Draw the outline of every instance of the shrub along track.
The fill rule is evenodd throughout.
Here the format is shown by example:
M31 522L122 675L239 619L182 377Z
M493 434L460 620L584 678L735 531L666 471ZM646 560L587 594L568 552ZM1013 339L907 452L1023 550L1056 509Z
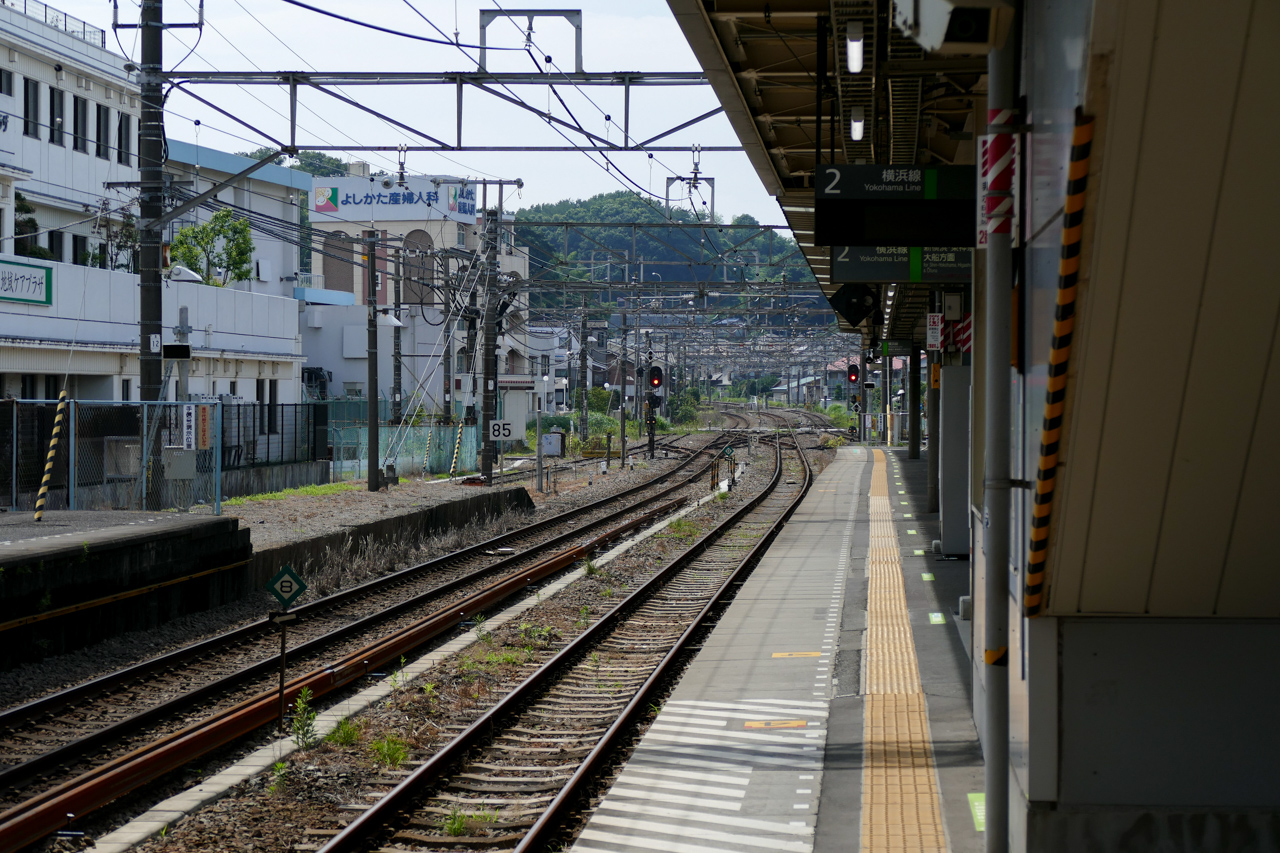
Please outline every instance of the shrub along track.
M69 824L70 820L275 720L279 701L271 687L278 670L278 638L270 621L265 620L0 713L0 809L0 851L15 850ZM290 679L286 687L286 702L307 686L316 697L338 689L400 657L479 612L588 556L596 549L676 507L701 489L695 483L709 470L714 454L698 453L651 482L443 557L366 583L300 607L289 634L303 643L290 649ZM697 468L691 475L676 475L685 468Z
M590 786L597 783L614 754L628 745L651 700L684 661L688 643L752 567L809 488L812 473L804 454L793 443L776 448L774 475L765 489L653 576L605 616L554 655L457 736L406 777L381 780L392 790L369 793L381 798L342 829L312 828L306 833L313 838L331 836L323 853L388 849L422 851L465 849L535 850L565 838L566 821L582 808Z

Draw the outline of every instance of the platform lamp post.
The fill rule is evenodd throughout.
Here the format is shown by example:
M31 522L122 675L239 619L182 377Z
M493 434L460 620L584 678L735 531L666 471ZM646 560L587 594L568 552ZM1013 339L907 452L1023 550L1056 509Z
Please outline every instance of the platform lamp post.
M611 383L606 380L603 383L603 390L607 393L606 410L605 415L608 416L612 398ZM610 446L610 436L606 434L605 462L604 467L607 472L609 466Z

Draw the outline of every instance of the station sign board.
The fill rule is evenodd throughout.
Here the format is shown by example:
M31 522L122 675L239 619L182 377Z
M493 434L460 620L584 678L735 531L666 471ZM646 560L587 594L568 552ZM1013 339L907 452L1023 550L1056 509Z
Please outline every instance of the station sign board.
M969 283L972 277L973 265L973 250L969 248L945 247L867 246L837 246L831 248L831 274L833 282L880 282Z
M819 166L815 193L815 243L827 246L909 246L974 247L977 223L976 174L973 166L904 167L876 165L831 164Z

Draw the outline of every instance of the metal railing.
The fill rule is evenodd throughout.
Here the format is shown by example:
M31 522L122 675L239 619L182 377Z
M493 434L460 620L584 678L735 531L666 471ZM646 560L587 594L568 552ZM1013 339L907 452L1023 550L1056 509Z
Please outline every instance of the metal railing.
M328 460L329 445L328 410L324 404L293 404L153 403L70 400L52 470L47 508L55 509L184 509L201 504L220 512L223 472ZM0 504L18 510L34 510L57 410L57 401L4 400L0 402L0 489Z
M224 470L232 470L313 461L325 458L327 453L326 420L320 414L321 436L317 442L317 409L323 403L281 404L252 403L222 406L222 449Z
M91 25L80 19L62 12L37 0L0 0L0 6L10 8L34 19L39 20L49 26L63 31L75 37L105 49L106 45L105 31Z

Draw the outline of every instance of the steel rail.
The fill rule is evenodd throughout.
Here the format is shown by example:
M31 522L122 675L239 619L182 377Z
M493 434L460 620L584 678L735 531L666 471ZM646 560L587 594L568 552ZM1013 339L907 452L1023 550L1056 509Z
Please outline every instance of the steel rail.
M432 788L449 769L462 761L469 750L487 741L502 720L515 714L560 674L560 669L586 653L587 648L604 638L626 616L714 544L772 493L781 479L783 468L782 442L777 443L775 471L767 487L686 550L545 663L529 677L340 832L321 848L321 853L346 853L357 849L424 790ZM552 830L553 826L638 713L645 707L644 699L665 677L690 638L733 585L747 564L773 536L810 488L811 476L807 460L796 444L796 450L804 464L805 480L796 498L729 577L678 640L625 709L622 718L615 722L588 756L590 768L578 770L516 849L525 851Z
M196 758L277 719L280 693L273 689L93 769L0 814L0 853L16 850L68 825L72 820ZM531 567L512 573L485 588L327 666L290 680L285 687L286 703L306 686L317 698L338 689L405 654L531 584L586 558L600 547L673 508L685 499L676 499ZM226 682L274 669L279 659L267 659L203 687L1 773L0 783L33 775L71 760L76 755L227 688ZM404 610L428 598L475 582L474 573L434 589L392 609ZM357 629L348 624L293 650L295 655ZM653 501L687 485L704 474L705 470L648 498ZM503 559L481 571L487 574L528 556L527 552ZM629 506L594 523L603 524L635 509ZM550 541L553 546L583 533L573 530ZM632 493L670 476L675 470L623 494ZM710 448L712 444L682 462L682 468ZM383 611L366 619L384 618L389 611ZM576 513L571 511L554 517L561 520Z
M70 824L71 821L203 755L278 719L279 691L272 689L104 764L0 814L0 852L11 853ZM410 652L468 618L491 607L531 584L586 558L607 543L686 502L687 498L675 499L602 534L587 542L561 552L534 566L512 574L475 593L338 660L286 682L284 693L287 704L306 687L318 698L343 687Z
M354 586L301 606L292 611L300 617L306 617L376 591L405 583L420 575L444 568L451 563L472 558L504 546L513 541L588 513L608 503L622 500L668 479L690 465L700 453L712 448L713 443L692 454L671 470L643 483L586 506L566 511L426 562ZM0 712L0 728L14 726L33 718L54 713L61 709L157 671L169 669L206 654L220 646L243 641L257 633L274 629L268 617L258 621L72 687ZM7 770L0 774L0 786L6 782ZM437 592L449 592L443 585Z

